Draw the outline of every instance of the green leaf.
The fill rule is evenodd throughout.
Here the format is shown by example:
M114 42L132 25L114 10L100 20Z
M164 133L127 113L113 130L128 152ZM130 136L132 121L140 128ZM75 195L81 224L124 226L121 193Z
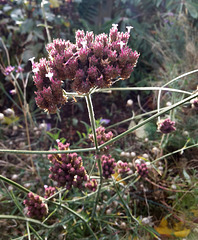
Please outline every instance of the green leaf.
M162 0L157 0L156 5L156 7L159 7L162 2Z
M191 179L189 175L186 171L187 170L183 169L183 173L184 177L189 184L191 183Z
M186 3L186 7L189 12L192 18L193 17L195 19L197 19L198 18L198 14L197 7L193 6L193 4L191 3Z
M58 132L53 134L54 133L48 132L47 133L52 139L56 141L58 138L59 140L59 137L61 130L58 130Z
M34 23L32 20L33 19L27 19L22 23L21 28L21 33L25 33L23 34L28 33L33 29Z

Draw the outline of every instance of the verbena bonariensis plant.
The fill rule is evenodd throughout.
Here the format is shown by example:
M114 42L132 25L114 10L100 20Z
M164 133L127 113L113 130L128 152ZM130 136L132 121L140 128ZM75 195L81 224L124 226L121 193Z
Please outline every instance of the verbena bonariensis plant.
M76 44L61 39L57 39L47 45L48 59L43 58L36 62L32 59L33 76L35 84L37 88L36 97L36 102L39 107L50 113L56 113L61 106L66 103L69 96L81 97L85 97L92 129L92 134L89 135L90 140L94 143L94 147L85 149L69 149L69 143L64 144L58 141L58 150L54 149L50 151L31 151L31 153L36 153L40 154L47 153L51 164L49 178L57 183L57 187L47 186L45 188L44 198L32 193L27 189L16 183L0 175L0 179L29 194L24 202L27 210L26 215L31 218L21 217L20 219L27 221L30 225L32 218L42 220L48 215L48 203L57 207L44 221L47 221L59 208L63 208L73 216L79 219L84 223L94 239L98 239L95 233L92 229L91 220L98 217L96 210L99 202L100 192L110 187L115 186L116 195L118 196L126 213L137 226L139 222L132 214L126 202L120 193L116 182L125 183L119 176L134 179L132 185L140 179L149 181L149 177L152 173L152 169L143 161L136 162L133 166L134 174L129 163L116 160L110 150L110 145L148 122L164 114L186 102L191 100L192 106L197 109L197 93L172 105L171 107L161 110L159 105L157 113L123 133L114 137L111 131L107 132L103 126L96 129L95 123L94 110L92 104L91 96L94 92L110 86L118 79L123 80L130 76L137 62L139 55L136 51L132 51L127 45L130 34L130 26L127 32L123 33L118 31L117 26L113 25L108 36L105 34L101 34L94 36L93 32L76 31ZM95 158L98 171L97 176L92 176L93 171L89 173L85 168L87 164L78 154L81 152L88 152L90 151L95 152ZM95 201L90 201L92 212L87 211L81 215L78 210L74 210L69 207L70 203L80 203L81 207L84 203L84 199L90 198L96 195ZM158 121L158 130L165 134L175 131L174 122L168 119ZM54 228L61 225L65 225L65 221L70 221L64 217L63 221L50 226L44 224L44 222L34 220L32 223L39 224L43 227ZM67 193L73 192L75 187L83 196L77 199L67 200ZM5 75L12 74L13 68L9 67L5 70ZM65 81L71 82L70 88L64 89L69 84L61 84ZM14 153L30 153L27 151L13 150ZM155 88L161 93L166 85L161 88ZM12 152L12 150L4 150L0 149L0 152ZM180 91L182 94L186 93L191 95L191 93ZM124 90L132 90L132 88L128 88ZM112 178L112 174L118 176ZM156 159L154 162L164 157ZM35 230L31 228L36 235ZM160 93L158 98L160 101ZM62 195L64 191L64 198Z

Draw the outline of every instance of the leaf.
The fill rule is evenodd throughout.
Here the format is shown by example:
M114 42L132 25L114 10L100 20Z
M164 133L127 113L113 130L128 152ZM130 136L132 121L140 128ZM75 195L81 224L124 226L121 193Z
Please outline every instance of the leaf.
M144 125L140 127L135 130L134 131L135 135L139 138L146 138L147 136L147 134L145 130L145 125ZM131 128L136 126L136 123L132 120L129 125L128 129L132 129ZM138 123L139 124L143 122L145 120L141 119Z
M49 0L50 4L50 7L53 8L59 8L60 7L60 3L59 0Z
M173 237L171 236L180 237L187 237L189 234L191 230L184 227L184 226L183 222L179 221L181 222L175 223L173 228L169 228L168 225L168 220L165 218L163 218L160 223L158 227L155 227L155 229L159 234L164 235L168 237Z
M53 134L54 133L48 132L46 133L54 140L60 139L59 138L59 137L61 130L58 130L58 132Z
M21 33L26 34L24 33L28 33L33 29L34 23L32 20L33 19L27 19L22 23L21 28Z
M5 115L3 122L4 123L8 125L9 125L18 121L19 119L20 118L16 116L11 118L10 117L6 117Z
M183 174L185 179L186 179L189 184L191 183L191 179L189 175L188 174L184 168L183 170Z
M159 7L162 2L162 0L157 0L156 5L156 7Z
M196 7L194 6L192 6L194 5L190 3L186 3L186 7L189 12L191 16L192 17L196 19L198 18L198 12Z

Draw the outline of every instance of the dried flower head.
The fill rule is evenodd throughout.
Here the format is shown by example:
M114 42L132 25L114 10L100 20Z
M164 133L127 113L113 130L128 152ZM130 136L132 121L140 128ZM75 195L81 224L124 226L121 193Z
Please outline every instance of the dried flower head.
M100 126L100 128L99 126L96 130L97 141L99 145L100 145L112 139L113 135L114 134L110 131L106 133L105 132L105 127ZM90 133L89 138L92 142L94 141L93 134L91 134ZM108 150L109 148L109 146L107 146L103 149Z
M175 126L175 122L170 120L168 117L167 119L159 121L157 124L158 126L158 130L163 133L166 134L170 133L176 130L177 129L173 126Z
M116 165L116 169L119 174L125 173L129 171L130 171L130 167L129 169L128 164L127 162L122 162L124 161L119 160Z
M44 187L45 189L45 194L44 198L46 198L46 199L50 197L55 194L56 190L56 188L54 187L49 186L49 187L45 185Z
M196 109L197 111L198 109L198 97L196 98L195 98L190 101L192 108Z
M127 46L128 40L130 36L130 27L126 33L118 32L117 25L114 25L110 30L109 36L103 33L94 36L93 32L85 32L81 30L76 31L76 43L74 44L69 41L67 41L60 39L56 39L51 43L46 46L48 54L48 60L42 59L35 63L31 59L34 76L34 81L37 88L36 96L37 94L36 103L40 108L48 110L51 113L55 113L58 107L66 102L61 84L61 81L70 80L72 81L72 89L79 93L88 93L91 88L102 88L111 86L114 79L119 78L123 80L130 77L139 57L138 53ZM51 73L49 78L49 73Z
M85 185L85 187L89 189L91 191L95 192L97 190L97 186L98 184L96 180L95 179L91 179L90 181L89 179Z

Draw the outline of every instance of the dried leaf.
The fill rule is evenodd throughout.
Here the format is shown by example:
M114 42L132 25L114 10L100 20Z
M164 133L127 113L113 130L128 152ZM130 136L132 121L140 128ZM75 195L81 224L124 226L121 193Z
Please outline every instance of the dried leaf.
M167 219L163 218L161 221L159 226L157 227L155 227L155 229L159 234L164 235L168 237L174 236L177 237L187 237L189 234L191 230L184 227L184 226L183 222L181 222L175 223L173 228L169 228L168 226L168 222Z

